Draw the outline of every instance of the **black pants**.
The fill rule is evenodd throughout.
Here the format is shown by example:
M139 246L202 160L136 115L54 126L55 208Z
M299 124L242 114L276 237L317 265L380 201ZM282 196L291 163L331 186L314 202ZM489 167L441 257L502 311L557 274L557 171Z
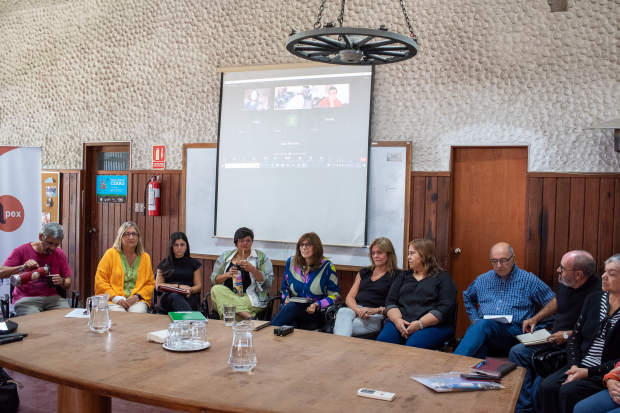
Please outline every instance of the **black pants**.
M544 413L572 413L575 406L580 401L605 389L602 383L602 377L589 377L567 383L563 385L567 377L565 373L571 368L567 366L544 379L541 383L537 393L537 399L535 404L537 412Z
M282 307L276 316L272 320L271 324L274 326L290 325L296 328L298 327L298 323L303 323L307 324L312 323L316 323L320 325L324 322L325 316L321 311L316 311L312 314L309 314L306 310L310 304L308 303L288 303Z
M197 295L192 295L188 298L180 294L176 293L171 293L165 292L160 298L160 307L163 311L167 312L176 311L198 311L199 305L199 299Z

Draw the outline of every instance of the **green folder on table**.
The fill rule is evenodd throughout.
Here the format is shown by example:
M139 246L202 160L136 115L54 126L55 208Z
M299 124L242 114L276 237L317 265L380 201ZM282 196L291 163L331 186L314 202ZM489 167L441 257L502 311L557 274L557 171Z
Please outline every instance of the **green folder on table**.
M201 312L197 311L186 311L182 312L170 312L168 313L172 321L205 321L207 320Z

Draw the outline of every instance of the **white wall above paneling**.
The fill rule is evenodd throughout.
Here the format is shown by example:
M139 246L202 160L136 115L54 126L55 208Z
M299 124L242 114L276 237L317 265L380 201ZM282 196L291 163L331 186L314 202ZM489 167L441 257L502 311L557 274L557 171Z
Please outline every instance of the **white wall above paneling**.
M263 0L126 0L122 1L4 0L0 5L0 145L43 146L43 169L81 169L81 143L87 141L132 140L134 169L149 169L152 144L167 144L167 168L181 169L182 144L216 141L219 89L217 67L259 65L300 62L285 50L285 41L291 28L311 29L320 2ZM449 170L450 145L521 143L530 145L530 170L562 172L615 172L620 170L620 154L613 151L612 131L583 130L590 125L620 117L620 32L617 25L620 2L608 0L569 1L568 13L550 13L546 0L407 0L407 7L420 42L419 55L403 63L377 67L374 98L373 140L413 141L413 169L424 171ZM383 23L404 34L407 29L397 0L347 0L345 25L375 27ZM330 0L323 21L336 21L339 3Z

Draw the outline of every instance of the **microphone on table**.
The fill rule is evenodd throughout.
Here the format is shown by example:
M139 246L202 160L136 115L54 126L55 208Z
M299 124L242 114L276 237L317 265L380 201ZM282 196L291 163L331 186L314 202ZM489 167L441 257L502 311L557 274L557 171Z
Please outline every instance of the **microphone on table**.
M47 277L50 273L50 269L47 265L36 269L35 270L27 271L17 274L12 275L10 278L10 282L13 287L17 286L27 284L33 280L43 277Z

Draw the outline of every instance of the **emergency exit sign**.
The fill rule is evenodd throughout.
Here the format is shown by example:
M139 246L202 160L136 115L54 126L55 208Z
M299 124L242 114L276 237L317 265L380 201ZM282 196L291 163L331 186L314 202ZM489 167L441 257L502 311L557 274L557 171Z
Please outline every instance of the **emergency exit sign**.
M152 169L165 169L165 145L153 145L152 165Z

